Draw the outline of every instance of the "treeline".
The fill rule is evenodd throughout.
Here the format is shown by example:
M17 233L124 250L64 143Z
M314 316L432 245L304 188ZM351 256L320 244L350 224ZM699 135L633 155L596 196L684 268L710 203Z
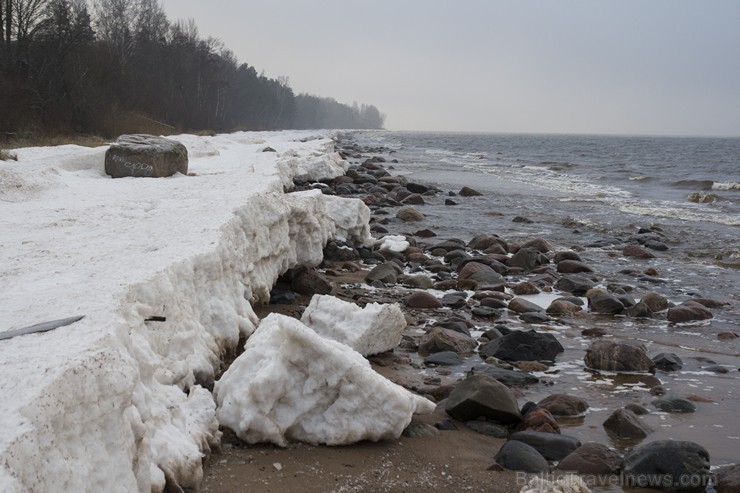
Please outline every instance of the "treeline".
M301 94L296 96L285 77L269 78L244 62L239 64L233 53L217 39L201 37L193 20L170 22L158 0L39 0L0 0L0 133L84 133L109 137L128 132L166 133L207 129L217 131L299 128L383 128L384 116L374 106L341 104L332 99Z

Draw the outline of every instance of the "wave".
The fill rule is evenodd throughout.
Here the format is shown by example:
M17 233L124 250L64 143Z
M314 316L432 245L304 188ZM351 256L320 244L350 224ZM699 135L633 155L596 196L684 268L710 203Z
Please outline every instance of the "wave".
M715 190L740 190L740 182L728 182L726 183L714 182L711 188Z
M711 180L681 180L676 182L671 185L678 188L683 188L705 190L711 190L715 182Z
M630 176L628 179L631 181L648 181L653 180L653 177L644 175L641 175L637 176Z

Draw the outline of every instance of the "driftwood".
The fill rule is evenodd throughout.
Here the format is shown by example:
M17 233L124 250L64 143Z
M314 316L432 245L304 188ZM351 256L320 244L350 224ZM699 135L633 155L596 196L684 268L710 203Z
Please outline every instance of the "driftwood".
M85 315L45 322L22 328L0 333L0 340L9 339L15 337L33 333L40 333L45 332L74 323L84 318Z

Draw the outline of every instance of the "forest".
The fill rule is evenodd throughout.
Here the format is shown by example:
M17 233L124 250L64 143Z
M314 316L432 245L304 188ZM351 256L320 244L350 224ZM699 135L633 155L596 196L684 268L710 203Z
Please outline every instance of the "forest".
M240 63L232 51L216 38L200 36L195 20L170 21L158 0L0 0L0 138L21 135L73 134L112 137L125 133L144 132L162 134L190 131L214 131L332 128L382 128L385 116L373 105L343 104L329 98L294 93L286 77L270 78L246 63Z

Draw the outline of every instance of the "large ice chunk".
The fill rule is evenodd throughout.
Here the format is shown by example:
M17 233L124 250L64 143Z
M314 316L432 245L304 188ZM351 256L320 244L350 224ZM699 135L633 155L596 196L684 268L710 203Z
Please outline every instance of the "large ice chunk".
M244 353L238 357L215 385L214 394L218 407L217 414L220 424L234 430L240 438L250 443L269 442L285 447L289 441L301 441L313 444L342 445L367 440L396 439L411 420L412 414L433 412L435 406L431 401L411 393L376 373L365 358L344 344L323 338L298 320L277 314L272 314L265 318L246 344Z
M321 335L347 345L365 356L376 354L394 349L401 341L402 333L406 325L406 320L398 304L389 304L369 303L364 309L353 303L346 302L329 295L315 295L304 312L301 321Z

